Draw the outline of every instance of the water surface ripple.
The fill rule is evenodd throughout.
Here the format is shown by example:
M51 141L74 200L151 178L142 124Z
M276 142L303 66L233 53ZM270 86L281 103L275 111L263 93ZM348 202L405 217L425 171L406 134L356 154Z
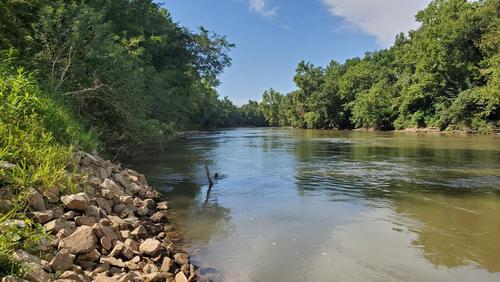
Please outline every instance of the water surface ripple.
M293 130L289 129L234 129L207 136L172 143L165 153L152 152L130 160L131 164L145 173L152 184L166 193L175 212L174 220L185 235L194 261L202 267L201 272L218 281L389 281L396 280L419 281L500 281L500 137L387 132ZM222 176L208 195L204 163Z

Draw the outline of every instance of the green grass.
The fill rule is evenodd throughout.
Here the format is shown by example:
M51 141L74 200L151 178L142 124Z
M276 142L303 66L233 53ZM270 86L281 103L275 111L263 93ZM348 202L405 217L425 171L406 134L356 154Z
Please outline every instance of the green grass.
M45 189L79 190L79 183L73 180L71 173L76 167L72 159L72 154L76 148L88 150L95 150L98 146L96 134L85 132L77 122L73 120L69 113L43 93L29 73L20 68L13 67L9 59L1 59L0 67L0 161L6 161L16 166L6 170L0 169L0 202L2 202L0 213L0 275L12 274L22 276L22 267L10 260L11 253L18 248L29 249L44 235L42 228L26 219L26 201L28 190L34 188L44 193ZM25 226L21 228L14 225L5 225L10 219L19 219L26 220Z

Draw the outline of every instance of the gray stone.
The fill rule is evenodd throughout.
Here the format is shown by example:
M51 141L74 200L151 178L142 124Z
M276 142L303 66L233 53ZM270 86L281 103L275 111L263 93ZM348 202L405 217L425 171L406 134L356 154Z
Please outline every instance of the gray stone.
M137 238L138 239L144 239L148 237L147 232L144 226L141 225L139 226L131 232L131 235Z
M101 257L100 259L100 263L103 264L107 264L111 266L115 266L119 268L123 268L126 266L124 262L120 259L117 259L113 257Z
M73 222L67 221L63 219L59 218L54 220L50 221L44 225L44 229L48 232L55 234L64 229L70 230L75 228L76 224Z
M51 266L52 271L56 272L69 270L73 268L74 256L67 251L66 250L62 250L57 253L57 254L52 260L50 263L50 268Z
M101 255L100 254L96 249L92 249L92 250L86 253L81 254L77 256L77 261L85 261L96 262L100 259Z
M114 248L112 250L109 254L109 256L116 257L118 257L119 256L121 252L124 247L124 246L123 242L119 241L116 241Z
M96 221L95 217L82 216L78 216L74 218L75 222L77 226L81 226L83 225L91 227L96 223Z
M65 271L64 273L60 275L58 280L56 281L65 281L82 282L86 282L90 281L90 279L73 271Z
M187 254L183 253L176 253L174 256L174 260L180 265L190 264L189 263L189 256Z
M110 203L106 200L103 198L99 198L101 197L95 199L96 204L97 202L98 207L106 211L106 213L110 214L112 212L112 208Z
M64 248L68 249L71 253L76 254L81 254L90 252L94 247L97 242L97 239L92 228L87 226L79 226L75 232L66 238L60 241L59 246L60 248Z
M160 268L160 271L165 272L174 272L172 271L176 268L175 267L174 263L172 259L168 257L165 257L163 260L162 264Z
M167 211L163 210L161 210L152 215L150 219L155 223L168 223Z
M185 275L182 271L180 271L176 274L175 278L175 282L189 282L189 281Z
M165 275L163 273L159 272L154 272L143 276L142 279L142 281L147 282L164 282L166 279Z
M27 199L28 204L34 212L35 211L44 211L46 208L44 198L42 194L34 188L30 188Z
M149 238L148 238L141 244L139 250L141 254L152 257L156 255L162 248L161 242L155 239Z
M41 264L41 260L37 257L30 254L22 250L17 250L12 256L13 260L23 263L30 270L27 274L25 278L29 281L39 282L43 282L53 280L49 273L45 272Z
M85 211L89 206L89 200L88 196L84 193L80 193L78 194L66 195L61 197L61 200L65 206L65 208L70 210Z
M157 209L160 210L167 210L168 208L168 202L164 201L162 202L158 202L156 206Z
M125 192L112 180L110 179L105 179L103 183L101 184L101 188L104 189L109 190L114 196L118 197L122 196L126 196Z

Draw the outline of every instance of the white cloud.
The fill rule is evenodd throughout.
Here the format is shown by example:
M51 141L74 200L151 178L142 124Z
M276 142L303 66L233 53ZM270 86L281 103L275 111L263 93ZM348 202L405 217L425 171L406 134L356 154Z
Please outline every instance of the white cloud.
M415 14L420 10L425 8L431 0L322 0L332 15L341 17L348 23L356 27L366 33L376 37L378 43L385 47L390 46L394 41L396 35L401 32L406 32L410 30L418 28L418 24L415 20Z
M277 11L277 7L268 7L270 6L268 1L266 0L249 0L248 2L250 11L253 12L257 13L265 17L271 17L275 16Z

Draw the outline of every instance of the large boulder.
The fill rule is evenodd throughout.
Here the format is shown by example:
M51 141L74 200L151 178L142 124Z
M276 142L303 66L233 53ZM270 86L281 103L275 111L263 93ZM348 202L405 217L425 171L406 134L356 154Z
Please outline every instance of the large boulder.
M80 226L74 233L64 239L60 241L59 246L62 250L63 247L73 254L80 254L87 253L94 249L94 245L97 243L97 239L92 228L88 226Z
M61 197L61 201L62 201L66 209L70 210L85 211L89 206L89 200L88 196L84 193L80 193L78 194L66 195Z
M148 238L140 245L139 249L140 253L144 255L153 257L162 249L162 245L160 241L157 240L152 238Z
M29 271L24 278L29 281L39 282L43 282L50 281L53 279L49 273L45 272L42 266L41 261L38 257L32 255L22 250L17 250L12 256L12 260L23 263Z
M69 270L73 268L73 264L75 256L71 254L66 250L62 250L57 253L57 255L51 260L50 264L52 271L57 272Z

